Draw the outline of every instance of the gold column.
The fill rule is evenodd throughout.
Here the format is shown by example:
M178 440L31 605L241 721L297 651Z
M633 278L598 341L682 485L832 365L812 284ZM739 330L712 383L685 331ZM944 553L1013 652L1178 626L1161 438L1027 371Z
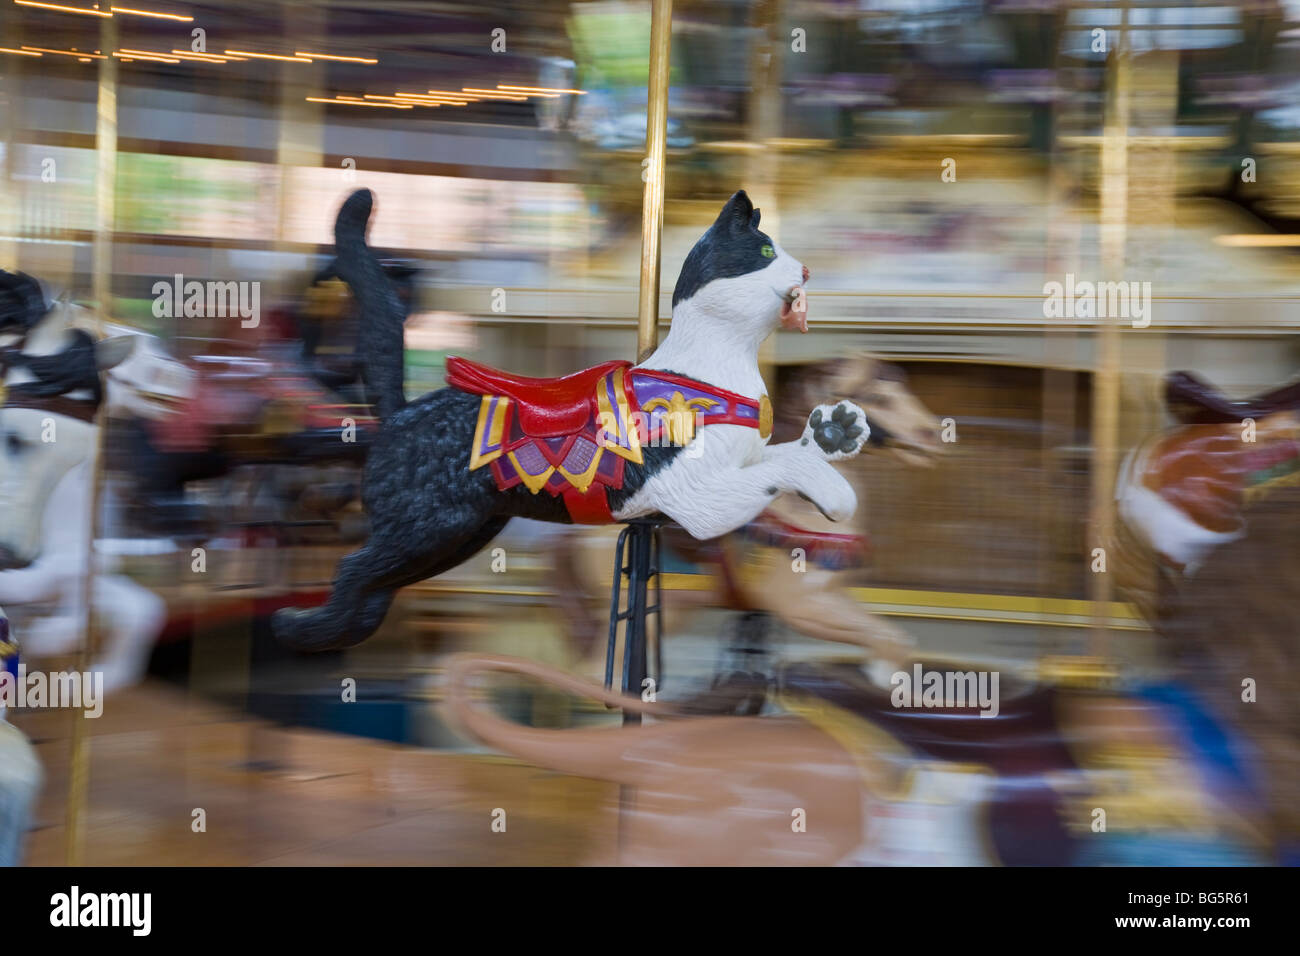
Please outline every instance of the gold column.
M279 171L277 222L274 247L277 252L292 251L291 227L294 212L292 182L295 169L322 168L325 117L323 105L307 102L306 97L323 88L325 70L320 60L309 64L286 62L281 65L278 86L277 166ZM250 765L272 768L287 766L290 758L285 737L280 731L259 720L249 723L247 735L247 759ZM294 3L283 6L281 28L283 40L312 43L325 35L328 13L323 7ZM241 697L251 692L252 683L252 631L244 628L238 641L225 645L227 681ZM277 565L269 582L277 592L292 588L301 577L300 548L291 555L288 571ZM301 297L301 287L282 287L282 293ZM252 572L260 578L264 564L256 560ZM212 642L205 634L205 648Z
M761 227L768 235L779 237L781 228L780 215L781 208L778 200L780 155L773 143L782 133L782 98L780 88L786 43L779 33L783 20L783 0L764 0L754 6L752 22L755 38L748 68L751 87L748 137L751 150L746 154L744 186L763 212ZM766 381L775 388L775 367L780 335L771 335L759 346L759 370Z
M19 207L21 194L14 184L13 175L14 154L17 144L17 102L21 96L25 73L21 61L29 58L19 56L6 56L0 65L8 95L0 104L0 141L4 146L4 157L0 164L0 268L11 270L19 268L16 238L20 224ZM0 35L4 36L6 45L20 46L25 41L20 28L12 16L13 7L0 9Z
M643 196L642 243L639 298L637 361L649 355L657 346L657 335L664 197L666 123L670 65L672 0L652 0L652 12L646 137L647 163Z
M1117 46L1111 56L1108 72L1106 113L1101 150L1101 229L1100 236L1102 272L1108 281L1122 281L1125 264L1128 210L1128 175L1130 68L1126 30L1129 11L1123 11ZM1092 548L1113 546L1115 525L1114 480L1118 461L1120 332L1118 317L1098 318L1092 395L1091 542L1086 559L1091 567ZM1092 602L1092 655L1105 658L1110 651L1109 604L1113 596L1109 568L1106 573L1093 573L1090 577L1090 598Z
M117 59L109 55L117 46L116 19L110 17L101 19L101 48L107 54L98 63L96 150L96 217L92 261L92 283L98 336L102 337L104 315L112 310L111 292L113 273L112 255L115 208L117 132ZM87 739L84 710L75 710L73 717L66 827L65 860L68 866L82 866L90 768L90 745ZM104 430L104 406L102 402L96 414L95 441L88 461L90 479L86 558L82 590L84 628L78 656L78 669L83 675L88 671L93 657L95 634L92 606L96 534L101 498L102 445Z
M107 55L99 62L96 141L96 219L92 263L93 296L99 322L111 312L112 250L115 219L115 194L117 163L117 58ZM101 20L101 48L108 54L117 48L117 22L115 16Z
M781 82L787 41L779 32L783 22L783 0L765 0L754 7L752 22L755 38L749 64L749 78L751 86L748 138L752 149L747 154L745 187L753 198L760 197L763 216L762 229L770 235L778 237L780 228L776 190L779 186L780 155L772 142L782 135L782 106Z

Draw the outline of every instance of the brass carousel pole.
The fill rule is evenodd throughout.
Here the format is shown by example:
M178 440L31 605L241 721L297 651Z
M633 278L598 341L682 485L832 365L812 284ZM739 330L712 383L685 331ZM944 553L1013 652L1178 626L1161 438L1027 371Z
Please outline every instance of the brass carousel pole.
M15 184L13 173L14 157L17 141L18 113L16 103L20 98L25 77L21 56L6 57L2 73L8 94L0 103L0 146L3 150L3 157L0 161L0 268L17 270L19 266L17 238L21 224L21 206L23 194ZM0 26L5 32L6 44L19 45L25 41L21 32L21 25L9 21L10 13L0 13Z
M670 67L672 0L651 0L652 7L644 182L638 326L637 361L645 360L656 348L660 287L661 239L663 220L667 107ZM662 624L660 614L662 595L658 573L660 560L659 521L653 518L631 521L618 538L611 599L611 613L605 684L612 687L615 647L619 622L624 622L622 692L641 695L649 668L649 619L655 618L656 684L661 680ZM624 844L624 822L635 802L634 787L621 786L618 846L620 855ZM623 725L641 724L641 714L624 710ZM627 576L626 611L619 612L622 577ZM652 605L650 579L654 578Z
M657 342L661 250L664 198L665 149L670 62L672 0L652 0L651 38L649 56L646 146L639 301L637 361L643 360L656 348ZM659 550L658 519L631 521L619 537L616 550L606 674L607 685L612 683L615 646L619 624L624 624L622 689L634 694L642 693L649 668L649 619L656 619L655 647L658 660L662 635L659 614L661 592L658 577ZM619 612L622 576L627 576L626 610ZM641 723L641 714L625 710L623 717L625 724ZM653 604L650 599L652 577L655 581ZM656 683L662 674L656 668Z
M661 237L663 222L666 133L671 37L672 0L652 0L652 9L646 138L647 160L644 178L641 263L640 272L637 359L642 360L657 347L658 313L660 294Z
M1121 281L1125 263L1128 210L1128 161L1130 106L1130 68L1127 37L1128 8L1123 9L1118 41L1110 62L1107 103L1101 150L1101 263L1107 281ZM1092 547L1113 548L1115 537L1115 504L1113 491L1118 458L1120 333L1117 317L1098 318L1092 402L1091 524L1093 534ZM1091 655L1107 660L1110 650L1109 616L1112 593L1110 570L1091 574L1092 628Z
M117 134L117 60L107 54L98 63L96 150L96 216L92 263L92 282L97 335L102 338L105 313L111 309L112 253L115 205ZM90 479L86 559L82 591L84 627L78 658L78 672L85 675L93 658L94 626L92 607L96 531L101 499L101 473L103 456L104 406L102 401L95 417L95 438L88 463ZM83 863L85 821L88 799L90 760L84 709L74 711L72 734L66 828L65 861L68 866L77 866ZM116 18L101 19L101 49L110 54L117 46Z

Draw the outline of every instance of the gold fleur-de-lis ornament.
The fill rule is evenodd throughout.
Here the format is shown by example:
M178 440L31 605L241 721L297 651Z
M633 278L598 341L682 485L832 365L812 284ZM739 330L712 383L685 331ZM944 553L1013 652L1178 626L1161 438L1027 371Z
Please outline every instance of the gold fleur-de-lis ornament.
M648 413L662 408L668 413L660 418L671 443L684 446L693 440L696 427L696 416L699 411L703 411L719 404L716 400L702 397L687 400L680 391L674 391L670 399L656 398L644 404L641 409Z

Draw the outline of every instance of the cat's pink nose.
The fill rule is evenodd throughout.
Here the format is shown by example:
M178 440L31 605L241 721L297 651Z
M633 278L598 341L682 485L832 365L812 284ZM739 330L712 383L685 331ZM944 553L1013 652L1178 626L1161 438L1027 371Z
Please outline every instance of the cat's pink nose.
M805 283L809 280L810 276L810 271L807 266L802 266L802 278Z

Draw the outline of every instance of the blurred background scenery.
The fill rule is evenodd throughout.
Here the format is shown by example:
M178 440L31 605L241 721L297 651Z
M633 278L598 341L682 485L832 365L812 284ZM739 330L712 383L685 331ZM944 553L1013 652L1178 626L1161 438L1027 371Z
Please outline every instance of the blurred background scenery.
M445 358L457 354L526 376L558 376L611 359L635 360L652 4L635 0L496 2L36 2L0 0L0 292L12 355L45 335L137 336L130 357L105 372L100 418L67 426L54 453L0 417L0 607L29 670L98 669L109 693L98 720L66 709L11 708L0 748L30 740L42 780L0 810L10 862L117 864L1265 864L1300 859L1300 709L1295 671L1300 563L1300 348L1300 4L1293 0L678 0L673 4L659 337L683 258L737 188L749 192L767 233L810 269L807 334L774 334L759 357L775 410L775 441L797 437L815 404L850 397L886 439L840 467L860 495L850 526L830 524L805 501L783 498L746 529L708 543L664 527L655 698L678 709L634 727L589 688L604 681L618 528L513 521L493 544L457 569L402 591L377 636L347 651L294 655L269 635L272 611L324 601L337 560L367 536L358 484L375 420L356 351L362 316L330 269L337 207L360 186L377 197L370 238L404 304L408 396L443 386ZM998 673L996 717L970 702L939 711L898 705L893 675L918 671ZM448 661L461 652L533 662L523 665Z

